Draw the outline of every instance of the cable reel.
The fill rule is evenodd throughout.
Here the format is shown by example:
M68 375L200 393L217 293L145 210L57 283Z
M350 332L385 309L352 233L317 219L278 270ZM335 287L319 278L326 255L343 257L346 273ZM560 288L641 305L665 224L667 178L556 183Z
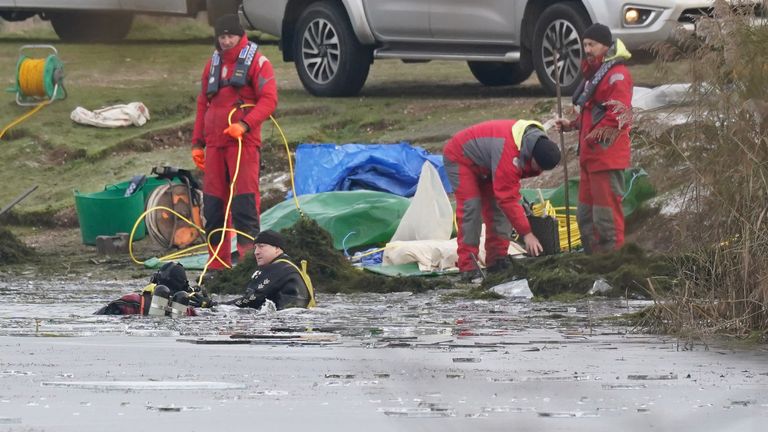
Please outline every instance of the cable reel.
M66 98L67 94L63 84L64 74L63 63L58 57L58 51L53 45L24 45L19 50L19 59L17 64L16 87L11 90L16 92L16 101L18 105L25 106L37 105L41 103L48 103ZM34 58L24 54L32 50L41 50L51 50L51 54L44 58Z

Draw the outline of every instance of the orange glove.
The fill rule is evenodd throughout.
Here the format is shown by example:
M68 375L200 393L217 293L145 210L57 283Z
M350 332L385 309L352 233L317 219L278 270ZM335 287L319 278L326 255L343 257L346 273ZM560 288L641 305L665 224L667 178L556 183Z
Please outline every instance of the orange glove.
M205 161L205 152L203 148L197 147L192 147L192 159L196 166L202 171L204 171Z
M228 128L225 129L223 133L228 135L233 138L237 139L242 138L243 134L247 132L247 125L241 122L231 124Z

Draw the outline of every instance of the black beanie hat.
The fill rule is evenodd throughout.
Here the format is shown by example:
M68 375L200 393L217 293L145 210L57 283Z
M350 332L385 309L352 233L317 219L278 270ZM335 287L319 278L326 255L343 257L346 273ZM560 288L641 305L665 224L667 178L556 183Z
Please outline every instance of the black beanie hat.
M240 23L239 17L235 14L227 14L220 17L216 20L214 28L215 30L215 36L218 37L226 34L242 36L246 33Z
M557 144L546 137L542 136L537 140L532 153L533 158L542 169L543 170L550 170L557 166L561 158L561 154Z
M259 243L271 245L281 249L285 250L285 241L283 237L278 233L272 230L261 231L255 238L254 243L259 244Z
M590 39L602 44L608 47L611 47L613 43L613 39L612 34L609 28L604 25L599 23L595 23L585 30L583 36L582 34L582 39Z

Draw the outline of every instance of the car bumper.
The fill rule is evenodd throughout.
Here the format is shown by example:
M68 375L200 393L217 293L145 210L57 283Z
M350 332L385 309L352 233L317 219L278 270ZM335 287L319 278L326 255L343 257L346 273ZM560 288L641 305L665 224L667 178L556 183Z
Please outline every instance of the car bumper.
M710 13L713 2L704 0L681 0L676 1L663 2L653 1L634 1L625 3L619 9L621 14L606 19L612 24L612 32L615 38L620 38L630 50L647 48L654 43L673 40L677 35L696 34L698 29L696 22L701 17ZM625 8L631 6L642 8L646 7L655 10L655 17L647 25L637 26L630 26L623 23L623 12ZM755 24L765 24L765 18L757 17L753 20Z

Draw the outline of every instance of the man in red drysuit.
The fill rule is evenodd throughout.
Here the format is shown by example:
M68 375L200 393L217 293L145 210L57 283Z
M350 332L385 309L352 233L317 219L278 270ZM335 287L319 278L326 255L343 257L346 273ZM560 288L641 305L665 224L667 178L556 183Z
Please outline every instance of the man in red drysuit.
M258 235L260 210L259 175L261 136L261 124L270 117L277 105L277 89L272 65L253 42L249 42L236 14L221 16L215 24L216 50L203 71L201 91L197 99L197 113L192 139L192 158L196 165L205 172L204 183L204 212L206 233L223 228L227 203L230 197L230 183L237 173L230 210L232 217L231 225L237 230L253 237ZM219 259L213 259L209 268L215 270L221 269L231 265L230 235L224 235L223 243L218 253ZM241 235L237 235L237 249L240 257L244 257L254 249L253 240ZM209 252L211 258L222 238L221 230L210 237ZM242 151L238 165L238 138L242 140Z
M491 271L505 265L509 246L510 224L523 239L528 253L533 256L539 255L544 249L533 233L520 201L520 179L537 176L544 170L552 170L560 162L560 153L557 144L548 139L540 123L526 120L494 120L477 124L455 134L446 144L443 152L445 168L454 190L457 208L456 212L458 229L458 266L463 278L469 280L475 279L478 272L476 260L478 256L482 222L486 225L485 249L487 266Z
M633 84L632 76L624 63L631 56L620 39L614 41L608 26L596 23L587 29L582 37L585 57L582 63L582 71L585 79L573 96L573 103L580 108L578 118L571 120L558 118L555 128L565 131L579 129L579 148L580 176L577 217L582 243L587 254L612 251L620 248L624 242L624 218L622 204L624 192L624 171L630 165L630 138Z

